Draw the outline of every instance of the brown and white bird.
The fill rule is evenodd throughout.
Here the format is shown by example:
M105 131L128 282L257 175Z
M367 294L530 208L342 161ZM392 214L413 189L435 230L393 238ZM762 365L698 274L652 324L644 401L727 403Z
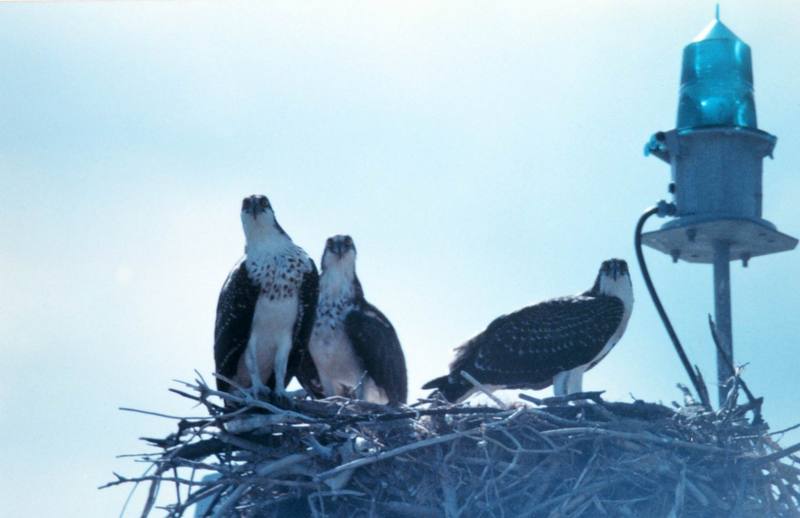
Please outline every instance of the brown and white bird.
M458 348L448 375L437 378L424 385L423 389L437 389L448 401L459 402L470 396L476 388L460 374L465 372L490 389L515 388L543 389L553 384L555 395L559 396L582 391L582 375L606 356L623 335L632 311L633 301L632 285L626 262L618 258L603 262L593 287L582 294L548 300L497 318L482 332Z
M276 220L272 206L265 195L252 195L242 201L241 216L246 242L244 257L236 264L225 282L219 295L216 318L214 351L216 372L243 387L251 388L256 395L266 385L280 397L285 397L287 383L296 375L305 355L313 322L318 289L318 274L315 264L299 246L295 245ZM230 385L223 380L217 379L218 390L230 391Z
M397 335L390 321L375 307L365 300L361 285L355 271L356 249L351 236L337 235L327 240L321 263L322 272L319 283L319 296L309 350L318 374L324 396L342 395L382 404L405 403L407 396L407 375L404 355Z

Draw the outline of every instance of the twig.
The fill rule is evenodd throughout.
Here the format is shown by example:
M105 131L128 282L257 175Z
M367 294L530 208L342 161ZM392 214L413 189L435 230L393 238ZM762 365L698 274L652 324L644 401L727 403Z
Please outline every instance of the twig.
M185 518L197 504L205 507L207 516L272 516L296 514L324 517L399 515L404 516L547 516L563 518L597 514L612 516L666 516L672 508L675 515L704 516L709 514L778 516L799 507L800 444L781 450L764 424L754 425L741 418L753 403L730 404L715 413L693 405L675 411L657 404L605 402L598 393L574 394L566 398L520 397L536 405L516 405L510 409L431 402L427 406L394 408L342 398L294 401L289 411L265 401L266 407L247 395L220 395L228 404L225 409L207 400L217 394L199 379L176 394L205 405L210 417L189 419L152 412L141 413L176 420L177 431L164 438L146 439L157 451L138 455L136 461L150 463L149 471L139 477L116 476L107 486L149 484L143 515L153 514L162 483L174 486L162 495L174 501L163 506L167 518ZM588 399L597 404L573 406L567 402Z
M601 435L623 439L653 443L701 451L719 453L723 453L727 450L718 447L704 444L698 444L667 437L615 431L597 427L592 428L586 427L581 428L566 428L550 430L542 432L543 435L551 436L564 435L575 435L586 434Z
M751 459L748 459L756 466L763 466L792 455L797 452L800 452L800 443L768 455Z
M143 410L127 407L119 407L118 410L128 412L138 413L142 414L171 419L178 420L194 420L198 422L208 422L209 420L208 416L196 417L190 417L178 416L160 413L151 411Z
M260 477L265 477L283 470L295 464L301 463L309 457L304 454L294 454L275 461L264 463L257 467L256 474ZM255 484L249 482L240 483L236 488L223 502L214 514L213 518L223 518L227 516L229 512L238 502Z
M501 400L494 395L491 391L478 381L471 375L467 371L460 371L460 375L471 384L472 384L475 389L481 392L492 400L499 408L503 409L507 409L507 405Z
M317 481L321 481L343 472L374 463L378 462L419 449L428 447L457 439L463 436L462 431L435 437L413 443L391 450L381 452L375 456L362 458L346 463L335 468L318 474L313 478Z
M708 322L713 341L720 357L722 357L726 365L734 377L735 382L740 384L746 395L750 403L754 405L754 423L759 423L762 421L761 412L761 403L755 404L761 398L755 398L744 380L737 373L736 369L726 351L723 349L719 339L715 323L710 314L708 314Z
M770 432L766 434L771 436L783 434L797 429L800 428L800 423L788 427L780 430Z
M574 401L589 400L599 403L603 403L601 396L605 391L593 391L589 392L580 392L569 394L562 396L556 396L544 398L538 398L522 393L517 396L526 401L534 403L541 406L554 406Z

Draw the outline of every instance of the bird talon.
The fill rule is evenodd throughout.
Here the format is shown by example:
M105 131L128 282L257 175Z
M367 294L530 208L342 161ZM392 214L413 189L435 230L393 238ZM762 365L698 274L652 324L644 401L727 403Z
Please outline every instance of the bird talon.
M253 384L249 389L245 389L244 396L247 401L261 401L269 397L270 393L269 388L262 384Z
M271 395L274 402L277 406L288 409L294 408L294 402L290 395L285 391L274 391Z

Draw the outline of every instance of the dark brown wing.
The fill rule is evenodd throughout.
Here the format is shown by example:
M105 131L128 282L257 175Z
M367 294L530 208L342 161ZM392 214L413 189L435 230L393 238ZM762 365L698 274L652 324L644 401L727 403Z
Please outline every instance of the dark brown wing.
M390 404L406 403L407 397L407 371L403 351L395 330L387 318L376 308L367 302L363 300L357 308L349 312L345 319L345 331L358 357L362 360L365 370L378 386L386 392Z
M296 377L307 393L319 398L324 396L321 390L317 371L308 349L308 345L314 322L319 288L319 276L314 262L309 257L310 269L304 276L299 291L299 307L294 329L293 344L288 363L286 384L288 384L292 376Z
M235 375L240 356L245 350L249 339L254 312L260 289L249 278L243 259L234 268L230 273L223 286L219 296L216 313L214 351L216 372L230 379ZM229 387L228 383L217 379L217 388L222 391L227 391Z
M515 388L523 387L544 388L550 384L554 374L593 362L621 323L624 309L622 301L616 297L598 296L578 296L550 300L498 318L491 323L485 331L471 340L459 349L451 368L452 374L464 369L482 383Z

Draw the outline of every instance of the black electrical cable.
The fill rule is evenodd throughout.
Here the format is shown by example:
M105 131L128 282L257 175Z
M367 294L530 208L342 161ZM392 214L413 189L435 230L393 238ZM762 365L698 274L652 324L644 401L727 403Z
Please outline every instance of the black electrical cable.
M665 210L665 207L675 207L663 203L658 206L652 207L643 213L637 223L634 238L635 249L638 263L647 287L654 304L683 365L703 405L710 409L711 407L707 390L692 366L657 294L646 265L642 249L642 230L646 221L652 216Z

